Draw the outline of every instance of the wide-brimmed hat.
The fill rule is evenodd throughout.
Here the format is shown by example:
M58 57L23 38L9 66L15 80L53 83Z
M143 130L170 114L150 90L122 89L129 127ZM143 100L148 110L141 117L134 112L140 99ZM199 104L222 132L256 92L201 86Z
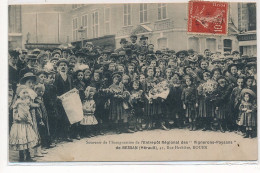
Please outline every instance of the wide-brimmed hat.
M137 35L135 34L131 34L130 38L135 37L133 38L137 38Z
M140 37L140 40L144 40L148 39L148 37L143 35Z
M127 40L124 38L123 37L120 41L120 45L122 43L127 43Z
M61 58L61 60L60 58L56 64L57 66L61 65L59 64L63 62L66 63L68 66L69 64L69 63L65 58Z
M228 69L229 74L231 70L231 67L235 66L235 67L239 68L239 65L234 63L230 64L229 64L227 69Z
M181 53L182 53L186 56L188 56L188 52L185 50L180 50L182 51L178 51L176 54L176 55L178 58Z
M256 96L255 92L250 89L244 88L246 89L242 89L241 93L242 97L245 93L247 93L254 97L255 99L256 97Z
M161 56L162 52L163 51L158 50L154 53L156 54L160 54Z
M56 50L52 52L52 56L55 56L53 55L57 54L61 55L61 51L57 50Z
M31 72L29 72L25 74L24 75L20 80L20 84L25 84L25 82L29 79L34 80L32 81L36 81L36 76Z
M117 57L118 57L118 54L116 53L112 53L110 56L110 58Z
M26 58L29 60L37 60L37 58L38 60L37 55L33 54L28 54Z
M50 62L54 60L58 61L59 59L60 58L52 57L50 60Z
M33 54L38 54L42 51L41 50L37 48L33 50L32 53Z
M117 72L114 72L112 75L112 79L115 79L113 78L117 77L121 79L122 77L121 73Z
M22 54L28 54L28 50L26 49L22 49Z
M257 66L257 63L255 62L249 62L248 64L247 62L245 66L248 67Z

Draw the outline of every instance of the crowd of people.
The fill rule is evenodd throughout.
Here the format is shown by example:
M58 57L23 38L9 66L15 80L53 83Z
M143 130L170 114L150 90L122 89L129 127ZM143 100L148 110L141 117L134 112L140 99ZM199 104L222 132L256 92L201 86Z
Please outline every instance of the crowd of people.
M52 50L42 50L36 49L29 51L25 49L9 50L9 100L10 148L19 151L19 161L33 161L32 157L42 157L48 148L54 147L60 142L65 140L71 143L75 139L88 138L110 132L118 133L133 133L137 131L159 129L167 130L175 128L186 128L190 130L215 131L235 131L238 135L242 135L246 138L256 138L257 116L256 93L256 57L242 56L239 51L227 52L212 52L207 48L202 55L191 49L176 52L168 49L154 51L154 44L148 44L148 37L142 35L137 43L137 35L131 35L130 40L124 38L120 40L120 48L113 50L103 49L88 42L84 47L79 49L72 47L56 48ZM62 103L59 97L73 88L77 88L82 104L84 116L80 122L70 124Z

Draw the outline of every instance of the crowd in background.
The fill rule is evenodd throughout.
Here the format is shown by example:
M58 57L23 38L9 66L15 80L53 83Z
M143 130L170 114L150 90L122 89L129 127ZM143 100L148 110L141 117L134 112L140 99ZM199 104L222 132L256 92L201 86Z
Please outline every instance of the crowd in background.
M48 148L54 147L60 142L65 140L71 142L75 139L94 136L112 132L121 133L133 133L137 131L157 129L169 130L175 128L186 128L190 130L215 131L233 131L246 138L256 137L257 117L256 92L256 57L242 56L239 51L227 52L212 52L207 49L201 54L191 49L176 52L168 49L154 51L154 44L148 44L149 38L143 35L139 38L140 43L137 43L137 35L131 35L130 40L120 39L120 48L113 50L103 49L89 42L82 48L78 49L72 46L56 48L52 50L42 50L36 49L29 51L25 49L9 50L9 115L10 137L10 149L19 150L19 161L32 161L32 156L42 157ZM59 97L73 88L77 88L82 104L84 116L80 122L71 125Z

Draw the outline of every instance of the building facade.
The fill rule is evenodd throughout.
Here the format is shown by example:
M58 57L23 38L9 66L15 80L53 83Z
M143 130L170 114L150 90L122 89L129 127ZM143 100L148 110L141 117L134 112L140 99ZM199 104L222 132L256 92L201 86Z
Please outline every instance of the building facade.
M238 37L240 52L244 55L252 56L256 57L257 55L257 50L256 23L256 3L238 3L238 29L241 31Z
M251 55L256 55L256 12L255 3L230 3L229 14L228 35L219 36L209 35L194 35L187 33L188 7L187 3L146 3L142 4L91 4L45 5L24 5L18 7L14 6L9 6L9 42L13 47L15 39L24 47L30 48L41 47L49 47L56 46L62 43L71 43L80 47L88 41L92 41L96 45L103 47L116 48L120 47L120 38L129 38L131 34L136 34L139 41L140 35L145 35L149 37L148 42L154 44L155 49L161 49L168 48L177 51L185 49L193 49L201 54L205 49L209 49L213 52L221 52L239 50L244 54Z
M67 11L68 5L22 5L22 36L23 34L22 43L26 49L32 49L37 48L46 49L56 47L62 43L70 42L71 40L69 39L70 35L70 29L67 28L71 25L67 19L68 17Z
M8 7L8 43L9 49L14 49L18 47L22 48L22 26L21 9L21 5L13 5Z
M239 50L237 36L239 32L238 29L238 7L237 3L230 3L229 34L225 36L214 36L192 35L187 33L187 27L188 5L187 3L146 3L142 4L105 4L77 5L72 5L69 13L71 17L71 37L74 42L78 42L82 40L86 40L98 38L101 38L107 35L115 35L115 46L116 48L120 47L120 38L129 38L131 34L135 34L139 37L144 34L150 38L148 42L154 44L155 49L161 49L168 48L177 51L184 49L193 49L201 53L206 49L209 49L213 52L219 51L219 52ZM80 28L86 31L78 33Z

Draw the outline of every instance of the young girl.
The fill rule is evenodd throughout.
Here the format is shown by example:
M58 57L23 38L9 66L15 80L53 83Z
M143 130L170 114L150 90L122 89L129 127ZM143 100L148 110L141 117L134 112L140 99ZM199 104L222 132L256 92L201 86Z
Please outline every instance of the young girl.
M158 118L158 114L162 114L162 110L160 109L159 111L159 101L156 100L148 97L149 93L158 82L154 76L154 68L150 67L147 71L147 76L148 76L146 80L146 84L145 95L146 96L144 109L145 115L147 120L146 129L150 130L150 129L154 128L154 124L156 119Z
M124 86L122 85L120 85L121 78L122 78L120 74L116 73L114 73L112 77L113 81L113 84L109 87L111 94L111 99L109 114L109 119L116 127L116 131L118 134L122 133L122 120L126 119L126 117L124 117L123 108L123 94Z
M76 78L74 82L74 83L75 88L79 91L79 95L82 102L83 101L85 96L84 94L85 88L85 83L83 81L84 76L84 72L81 70L77 70L75 73L75 78Z
M49 123L47 111L43 101L43 95L45 91L45 87L44 85L39 83L40 84L35 85L34 89L37 95L37 96L34 101L39 105L39 108L36 108L36 115L39 131L41 138L41 142L42 146L46 148L50 148L51 142L49 128Z
M193 84L193 78L190 76L186 76L185 79L186 86L183 90L181 99L183 103L183 108L185 111L185 117L188 118L189 122L190 131L196 130L196 119L197 115L196 108L198 107L197 92L195 87Z
M84 116L81 122L79 123L84 126L85 126L85 136L87 133L87 137L91 137L95 136L93 134L94 128L93 130L93 125L97 125L98 123L94 115L96 109L96 105L94 100L93 97L96 91L97 90L93 87L88 86L85 91L85 100L84 100L82 105L83 107L83 112Z
M18 98L13 106L13 124L11 128L9 141L10 147L11 149L20 151L19 152L19 161L24 161L24 159L27 161L33 161L31 158L29 150L38 144L38 137L33 129L33 124L30 112L30 103L31 105L28 89L25 85L20 85L17 89L17 94ZM26 159L24 158L24 154L26 154Z
M39 105L35 103L34 104L34 100L37 96L37 95L33 89L34 89L35 84L36 80L36 76L29 72L30 73L26 73L22 79L21 77L20 84L24 85L28 87L28 94L29 92L31 102L30 107L30 113L31 113L33 129L38 137L38 143L34 150L34 156L37 157L43 157L43 154L45 154L48 152L43 152L41 148L41 144L40 142L41 140L40 135L38 130L38 126L36 114L36 108L39 108Z
M198 117L202 119L201 120L203 125L203 131L205 131L212 127L211 126L211 125L215 112L214 100L216 95L217 82L210 79L210 73L206 71L203 74L203 83L201 83L197 89L198 91L199 109Z
M255 130L257 121L257 117L256 110L257 107L255 101L256 94L251 90L249 89L244 89L241 91L242 99L240 106L239 105L240 114L241 120L240 118L239 125L245 127L246 131L244 138L248 138L248 137L252 138L253 136L253 130Z
M229 86L225 77L221 76L217 79L218 85L218 94L216 102L216 118L218 122L219 126L221 132L224 133L226 129L227 129L231 130L230 125L230 105L228 101L231 93L232 92L232 88L230 87Z
M240 119L239 114L239 106L241 102L241 92L244 87L244 81L243 77L239 77L237 80L237 87L233 88L233 89L230 96L230 117L231 115L233 122L232 120L233 129L238 131L238 132L242 130L240 126L238 126L237 121L238 123Z
M135 129L140 131L144 130L142 128L142 124L143 108L143 89L142 91L141 86L139 82L140 81L134 81L132 85L133 88L132 88L130 100L131 100L131 105L133 106L135 122Z

